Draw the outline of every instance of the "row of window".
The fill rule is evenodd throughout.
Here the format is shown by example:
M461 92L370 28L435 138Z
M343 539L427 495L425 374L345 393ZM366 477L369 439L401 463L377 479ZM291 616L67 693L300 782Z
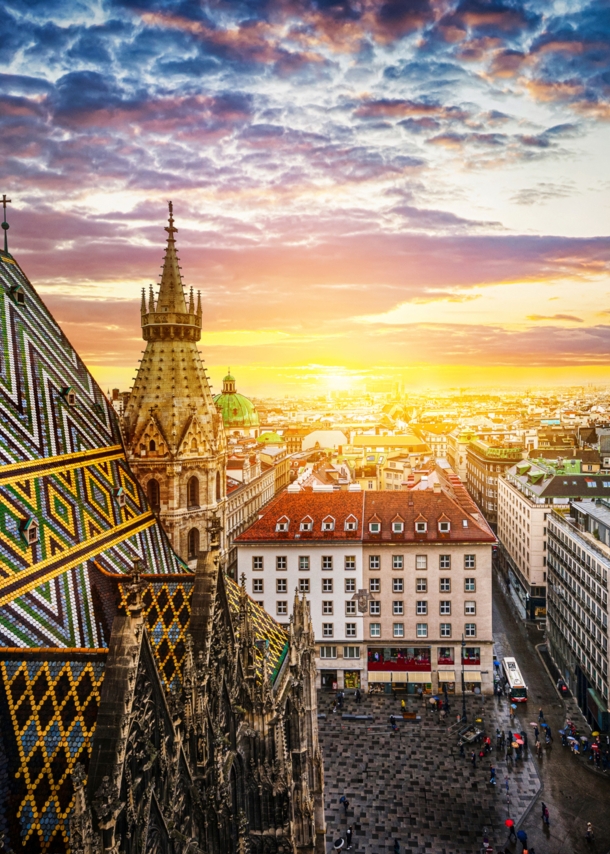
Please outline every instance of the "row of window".
M442 638L448 638L452 637L452 623L440 623L439 628L439 636ZM428 638L428 623L416 623L416 638ZM374 638L381 637L381 624L376 622L369 624L369 637ZM466 623L464 626L464 635L467 639L476 637L476 623ZM393 623L393 638L401 638L405 637L404 623ZM323 624L323 635L324 633L324 625L333 625L331 624Z
M298 562L299 570L306 571L311 570L311 560L309 555L299 555ZM443 554L439 556L438 569L451 569L452 564L451 555ZM463 561L464 569L476 569L476 554L464 555ZM415 562L416 569L423 570L428 569L428 555L416 555ZM285 571L288 567L288 561L287 556L275 556L276 571ZM392 555L392 569L401 570L405 567L404 555ZM377 570L381 569L381 555L369 555L369 570ZM264 556L252 556L252 570L257 571L264 571ZM333 555L321 556L321 570L333 570ZM356 556L344 556L344 570L356 570Z
M442 576L439 580L439 593L450 593L452 588L451 578ZM321 578L321 592L326 593L334 593L334 578ZM417 593L428 593L428 578L415 578L415 589ZM264 578L253 578L252 583L252 594L264 594ZM392 593L404 593L405 586L403 578L392 578ZM299 581L299 593L311 593L311 587L310 578L301 577ZM476 592L476 578L467 576L464 580L464 592ZM356 593L356 580L352 578L344 578L344 593ZM370 593L381 593L381 579L373 578L368 580ZM286 578L276 578L276 593L286 593L288 589L288 582Z
M299 524L299 531L310 532L314 530L314 521L312 517L306 515ZM343 528L347 532L355 532L358 528L358 519L352 515L345 520ZM276 523L276 532L289 532L291 520L284 515ZM331 516L326 516L321 523L321 530L327 532L335 530L336 520ZM375 534L381 533L383 523L374 517L368 524L369 532ZM414 523L414 531L420 535L428 532L428 523L424 520L419 520ZM396 520L391 523L392 533L399 534L403 533L405 528L404 521ZM443 533L449 533L451 529L451 523L447 520L437 522L438 532ZM462 523L463 528L468 528L468 520L463 518Z
M320 658L329 659L333 659L337 658L337 646L320 646ZM360 647L356 646L343 646L343 657L347 659L356 659L360 658Z

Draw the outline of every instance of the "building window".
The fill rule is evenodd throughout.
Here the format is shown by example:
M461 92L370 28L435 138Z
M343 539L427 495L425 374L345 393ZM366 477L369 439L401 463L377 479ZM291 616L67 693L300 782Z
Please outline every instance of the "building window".
M370 522L369 525L369 531L372 533L379 533L381 529L381 526L379 522Z
M404 559L403 555L392 555L392 568L395 570L402 570L404 567Z
M309 556L299 556L299 571L308 571L310 568L310 560Z
M310 593L310 578L299 578L299 589L300 593Z
M311 531L313 528L313 520L309 517L305 517L300 524L300 531Z
M188 559L191 560L198 558L199 548L199 531L197 528L193 528L189 531L187 540L188 550Z
M323 637L334 637L334 623L322 623L322 631Z
M345 581L345 593L356 593L356 586L355 579L351 578L347 578L343 581Z
M393 637L398 638L404 637L404 623L393 623Z
M196 476L192 476L189 480L187 486L187 497L188 507L191 508L199 506L199 481Z
M396 521L392 523L392 532L395 533L402 533L404 530L404 523L399 521Z
M450 523L446 521L442 521L444 522L439 522L439 532L442 533L448 533L450 530Z
M252 569L255 571L261 571L264 569L263 556L253 556L252 561Z
M333 570L333 556L322 556L322 570Z
M416 569L421 570L427 570L427 555L416 555Z
M416 636L419 638L424 638L428 636L428 623L416 623Z
M287 570L287 556L276 556L276 571L282 571Z
M287 615L288 611L287 605L287 601L283 600L278 600L276 603L276 614L282 616Z
M357 635L356 627L356 623L350 623L345 623L345 636L348 638L355 638Z
M451 637L451 623L440 623L440 637L447 638Z
M276 593L287 593L287 579L276 579Z
M256 604L262 608L264 609L264 600L256 600Z
M333 518L328 518L322 521L322 531L333 531L335 526L335 522Z
M159 482L153 478L147 482L147 499L149 505L153 511L158 511L160 507L160 495Z
M333 600L324 600L322 603L322 615L333 615Z
M439 578L439 588L440 592L450 592L451 588L451 582L450 578Z
M256 594L264 593L264 583L263 579L257 578L252 580L252 585L253 593Z
M427 592L427 578L416 578L416 592L420 593Z
M474 554L464 555L464 569L475 569L476 565L476 557Z
M465 592L475 592L476 588L476 583L475 578L465 578L464 587Z
M393 593L403 593L404 589L404 582L402 578L392 578L393 586Z
M476 637L476 624L472 623L466 623L465 626L465 637L469 638Z
M379 616L381 612L381 603L378 601L369 601L369 614Z
M466 601L464 604L464 611L465 615L476 615L476 605L475 601Z
M439 555L439 569L451 569L451 555Z
M428 606L426 600L420 600L416 602L416 611L417 615L427 615L428 611Z
M320 658L329 659L333 659L337 657L337 650L336 646L320 646Z
M331 593L333 592L333 578L323 578L322 581L322 592Z
M276 532L287 532L289 529L289 520L287 517L283 517L276 523Z
M345 522L344 527L346 531L356 531L358 526L357 520L353 517L349 517Z
M356 560L355 556L346 556L345 559L345 565L344 563L345 570L356 570Z
M345 612L347 616L352 616L356 615L356 601L346 600L345 603Z
M369 570L380 570L380 555L369 555Z
M451 600L440 600L440 610L439 612L441 616L446 616L451 614Z
M370 623L369 628L370 637L375 638L380 637L381 633L381 624L376 622L374 623Z
M403 601L399 600L395 600L393 603L393 615L403 615L404 611Z
M415 523L415 527L416 533L426 533L427 529L427 523L425 522L420 521Z
M343 650L343 658L353 659L360 658L360 646L345 646Z
M379 593L380 591L380 579L370 579L369 582L369 591L372 593Z

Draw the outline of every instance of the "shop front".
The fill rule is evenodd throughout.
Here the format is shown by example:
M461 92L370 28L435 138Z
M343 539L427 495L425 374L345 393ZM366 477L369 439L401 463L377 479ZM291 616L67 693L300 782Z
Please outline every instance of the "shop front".
M425 693L431 693L431 680L430 647L368 647L368 678L370 691L378 691L382 690L418 694L418 686ZM388 688L376 687L382 685Z
M344 673L344 688L347 689L353 689L353 690L361 688L361 676L359 670L345 670Z
M423 671L419 672L408 672L408 676L407 693L411 695L415 695L420 693L420 689L424 695L428 695L432 694L432 675L430 671L426 672Z
M454 695L455 693L455 671L438 671L438 679L439 683L438 688L439 693L443 691L443 694Z
M321 688L324 690L335 690L337 687L337 670L321 670Z
M464 688L466 693L472 693L476 695L481 695L481 687L482 677L480 672L474 671L464 671Z

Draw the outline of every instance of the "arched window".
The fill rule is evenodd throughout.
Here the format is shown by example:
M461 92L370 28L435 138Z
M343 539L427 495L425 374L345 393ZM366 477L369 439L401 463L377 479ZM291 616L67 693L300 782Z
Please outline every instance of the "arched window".
M149 505L153 511L157 511L160 506L160 495L159 484L157 480L153 478L154 479L149 480L147 486L147 496Z
M197 452L198 448L198 446L196 438L193 438L191 441L191 452Z
M221 499L222 495L221 494L221 481L220 474L218 471L216 474L216 499L217 501Z
M192 528L188 534L188 559L190 560L198 558L199 548L199 530L196 528Z
M192 476L188 481L187 486L187 503L188 507L195 507L199 506L199 481L196 476Z
M153 452L156 451L156 444L154 440L150 440L149 445L149 451Z

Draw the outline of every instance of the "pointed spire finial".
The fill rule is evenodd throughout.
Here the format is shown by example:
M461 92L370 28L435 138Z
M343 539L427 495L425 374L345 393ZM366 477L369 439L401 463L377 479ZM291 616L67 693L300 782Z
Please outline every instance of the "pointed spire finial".
M174 235L178 230L174 225L173 209L173 205L172 200L168 202L169 211L169 215L168 219L169 225L165 229L168 233L168 241L174 242Z
M11 203L11 200L7 198L6 194L3 194L2 199L2 203L4 216L3 219L2 228L4 231L4 252L8 255L8 233L9 225L6 219L6 208L7 204Z

